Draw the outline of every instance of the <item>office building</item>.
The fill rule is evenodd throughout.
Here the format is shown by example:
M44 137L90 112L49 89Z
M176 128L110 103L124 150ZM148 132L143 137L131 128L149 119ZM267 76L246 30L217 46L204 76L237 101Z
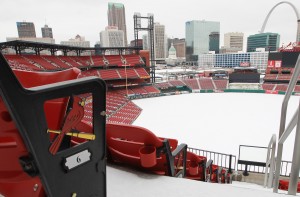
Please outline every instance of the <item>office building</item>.
M209 51L213 51L217 54L219 53L220 33L218 32L211 32L211 34L209 34Z
M243 51L244 44L243 46L243 44L244 34L239 32L229 32L224 34L224 46L221 47L220 52L221 53L237 53Z
M166 46L167 44L165 32L165 26L158 23L155 23L154 26L154 42L155 58L158 59L165 59L166 57L166 53L167 49Z
M114 26L107 26L105 30L100 32L100 43L101 47L125 47L124 36L124 31L120 30L118 30L118 27ZM118 54L118 52L116 51L106 51L107 56L108 54L112 55L114 54Z
M17 26L18 34L19 38L35 38L36 36L35 27L33 22L16 22Z
M213 32L220 32L220 22L207 21L203 20L192 20L194 21L190 21L186 22L185 30L186 40L186 55L187 61L195 61L198 59L198 55L201 54L210 52L209 51L209 35Z
M125 13L125 8L123 4L119 3L110 3L112 2L108 3L108 13L107 11L108 17L108 26L115 26L119 28L117 29L124 32L124 42L126 47L128 45L127 38L126 22Z
M259 33L261 34L250 35L247 40L247 52L252 52L256 51L257 48L264 48L266 52L267 51L275 51L278 49L280 40L280 35L276 33Z
M100 41L101 47L123 47L125 46L124 37L124 31L118 29L118 27L114 26L109 26L105 28L105 30L100 32Z
M64 45L78 47L82 47L86 48L90 47L90 41L86 41L84 36L76 35L75 38L72 38L67 41L61 41L61 43L59 44ZM86 51L86 52L81 53L81 55L89 55L91 54L90 51ZM75 52L71 51L72 52L68 52L68 55L78 55Z
M45 26L41 28L42 33L42 37L45 38L53 38L53 35L52 28L48 27L48 25L45 25Z
M204 68L229 68L238 67L242 65L242 64L246 64L252 67L253 67L257 68L258 72L263 73L264 73L268 63L268 52L248 52L246 53L242 53L220 54L200 54L199 57L198 63L199 67Z
M85 40L85 37L78 35L76 35L74 39L72 38L67 41L60 41L62 42L59 44L64 45L79 47L90 47L90 42Z
M230 51L236 51L236 52L244 50L243 49L243 43L244 35L243 33L235 32L224 33L224 48L229 50Z

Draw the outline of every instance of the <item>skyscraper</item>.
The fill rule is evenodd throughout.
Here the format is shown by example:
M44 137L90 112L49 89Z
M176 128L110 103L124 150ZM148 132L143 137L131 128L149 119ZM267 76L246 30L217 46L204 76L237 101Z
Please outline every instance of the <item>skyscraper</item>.
M100 41L101 47L123 47L125 46L124 37L124 33L122 30L118 30L118 27L114 26L107 26L105 30L100 32ZM111 52L108 53L112 54Z
M192 20L194 21L190 21L186 22L186 29L185 27L186 33L185 32L186 38L186 57L188 61L195 61L198 59L198 55L204 53L208 53L209 51L209 35L213 32L220 32L220 22L216 22L201 20L203 21L196 20Z
M166 46L167 42L166 41L165 30L165 26L158 23L155 23L154 26L154 38L155 58L158 59L162 59L166 58L166 53L167 49Z
M243 43L244 35L243 33L235 32L224 33L224 48L229 49L237 51L235 52L242 51L243 49Z
M126 25L125 12L125 8L123 4L119 3L110 3L112 2L108 3L108 26L117 26L118 28L118 30L122 30L124 33L124 39L125 45L126 47L128 43L127 40L127 34Z
M45 24L45 26L41 28L42 33L42 37L45 38L53 38L52 28L48 27L49 26Z
M267 51L276 51L278 48L279 47L280 35L276 33L259 33L261 34L250 35L247 40L247 52L252 52L256 51L257 48L263 48Z
M17 22L17 27L19 38L35 38L36 36L35 28L34 23L30 22Z
M219 52L220 35L220 33L218 32L211 32L211 34L209 34L209 51L215 51L216 54L220 53Z

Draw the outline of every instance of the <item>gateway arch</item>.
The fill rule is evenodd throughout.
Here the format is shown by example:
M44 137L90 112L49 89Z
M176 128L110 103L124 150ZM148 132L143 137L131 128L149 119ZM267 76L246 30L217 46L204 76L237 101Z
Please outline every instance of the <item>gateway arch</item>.
M278 3L269 11L269 12L266 18L265 19L262 27L260 33L264 33L265 27L271 14L276 7L282 4L286 4L290 5L293 9L296 15L297 19L297 27L296 42L300 43L300 19L298 11L296 7L291 3L287 1L283 1Z

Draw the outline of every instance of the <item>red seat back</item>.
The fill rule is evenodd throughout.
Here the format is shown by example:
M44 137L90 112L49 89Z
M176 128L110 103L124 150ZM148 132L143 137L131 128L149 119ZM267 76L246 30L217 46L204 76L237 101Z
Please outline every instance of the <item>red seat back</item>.
M80 72L80 70L76 68L71 68L71 69L55 72L37 72L18 70L13 70L20 83L21 83L23 87L28 88L44 85L74 79L76 79ZM54 99L46 102L44 106L45 110L45 113L49 129L58 130L60 129L65 113L66 106L69 98L65 98L61 99ZM55 116L52 115L55 114Z
M32 179L25 173L23 171L19 162L19 157L28 155L27 149L8 111L1 97L0 98L0 154L6 159L1 159L0 166L0 191L7 196L23 196L17 190L23 192L27 195L29 191L23 191L25 183L31 184L34 182L39 183L38 177ZM35 72L15 70L13 71L22 85L27 88L58 82L74 79L76 79L81 70L76 69L70 69L65 71L55 72ZM45 102L45 112L46 118L49 128L56 129L60 126L65 113L68 98L61 99L57 99ZM32 186L26 186L32 191ZM8 185L12 189L7 190ZM33 116L31 121L35 121Z
M140 152L141 149L148 146L151 147L155 147L156 150L163 146L163 138L158 137L146 128L131 125L117 124L113 124L107 123L106 126L108 153L111 159L116 162L133 165L133 166L145 169L145 166L143 164ZM166 174L166 155L161 155L160 157L156 158L155 165L151 167L146 167L150 171L161 174ZM169 141L173 149L171 150L176 149L178 141L174 139L170 139Z

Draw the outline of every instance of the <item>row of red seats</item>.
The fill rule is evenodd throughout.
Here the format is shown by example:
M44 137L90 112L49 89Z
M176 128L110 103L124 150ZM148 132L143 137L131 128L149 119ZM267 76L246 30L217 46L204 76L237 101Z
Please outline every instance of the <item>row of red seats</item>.
M264 81L273 80L280 81L284 81L288 80L289 82L290 78L291 80L292 74L266 74L264 78ZM298 80L300 80L300 77L298 77Z
M132 54L130 55L115 55L103 56L103 59L106 65L114 65L121 66L126 65L133 66L138 65L145 64L142 59L139 55Z
M289 180L279 180L278 190L279 189L288 191L289 185ZM300 193L300 182L298 182L297 187L297 193Z
M123 106L115 113L107 119L108 122L113 123L119 123L128 124L132 124L140 114L142 110L141 108L140 108L132 102L130 101Z
M272 74L284 74L288 73L292 74L294 72L294 68L286 67L280 67L276 68L272 67L267 67L265 73L267 74L265 75Z
M185 161L183 153L176 155L174 159L170 161L170 156L166 149L168 149L172 152L181 147L176 139L158 137L148 129L136 126L120 124L112 124L108 123L106 128L107 134L107 148L110 161L117 163L120 163L130 165L139 169L161 175L166 175L170 176L175 174L184 168L186 173L184 177L190 179L218 183L231 183L231 174L227 172L227 170L213 164L211 160L207 161L206 157L199 156L194 153L187 151ZM174 173L170 172L169 165L173 166Z
M266 83L262 84L262 86L263 90L278 91L285 91L283 92L287 91L288 85L289 84L273 84ZM296 85L294 89L294 92L300 92L300 85Z
M123 95L140 95L155 94L159 94L160 92L156 87L149 85L151 86L135 86L127 87L127 89L118 90L118 94L119 93Z
M94 72L94 73L97 72L97 76L105 80L119 79L134 78L150 78L149 74L147 72L144 68L126 68L126 70L124 66L124 68L114 69L92 69L85 71L82 72L82 75L87 76L88 76L89 73ZM95 76L93 73L91 76Z
M207 90L214 90L212 89L222 90L226 89L228 86L228 80L224 79L214 79L214 80L211 78L199 78L195 79L191 79L177 80L173 80L166 82L159 83L155 84L156 87L162 89L166 89L171 87L182 86L188 86L190 89L195 90L202 90L200 89Z
M216 88L213 83L213 81L209 78L202 78L198 80L199 82L200 88L203 89L211 89L209 90L213 89L217 89Z
M184 79L183 82L189 87L193 90L199 90L200 88L199 84L197 79Z
M40 65L36 64L28 59L24 58L23 56L17 55L6 55L5 57L8 62L9 63L11 68L15 69L19 69L19 65L22 65L22 70L28 70L37 71L46 70Z
M18 64L22 64L28 67L26 70L51 70L64 69L72 67L76 67L99 66L119 66L128 65L132 66L139 65L145 65L145 64L140 56L131 54L132 55L119 55L97 56L59 56L37 55L5 55L6 60L11 60L17 62Z

